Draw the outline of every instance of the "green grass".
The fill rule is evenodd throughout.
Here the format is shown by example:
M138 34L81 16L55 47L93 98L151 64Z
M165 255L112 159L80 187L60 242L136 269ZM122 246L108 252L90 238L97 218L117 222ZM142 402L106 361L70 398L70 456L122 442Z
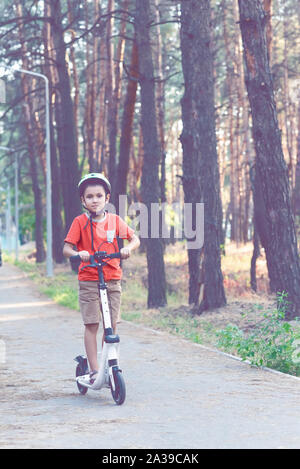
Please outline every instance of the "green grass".
M53 285L53 284L42 288L42 292L51 298L57 303L61 305L75 310L79 310L78 295L77 291L74 287L61 285L61 284L57 285L57 284Z
M272 311L267 313L263 313L263 319L259 321L251 331L246 333L235 325L228 324L226 328L217 332L218 341L217 346L228 352L235 354L245 360L249 361L252 365L272 368L285 373L300 376L300 339L299 318L292 324L285 321L285 314L287 303L287 295L284 293L278 294L277 308Z
M38 264L22 260L16 261L13 255L8 255L7 252L4 256L4 262L10 263L15 265L27 275L39 288L41 292L52 299L59 304L75 310L79 310L77 286L77 276L71 272L65 273L60 273L50 278L45 276L45 263Z

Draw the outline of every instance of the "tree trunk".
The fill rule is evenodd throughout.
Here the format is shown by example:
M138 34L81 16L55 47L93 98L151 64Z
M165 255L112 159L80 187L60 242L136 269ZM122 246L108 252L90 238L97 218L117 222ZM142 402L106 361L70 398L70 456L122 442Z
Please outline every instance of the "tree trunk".
M79 178L79 174L77 156L77 147L75 126L73 102L71 96L70 82L66 57L66 48L64 40L60 0L54 0L50 2L52 19L51 24L51 31L56 54L56 63L58 75L58 81L57 86L60 99L56 101L56 112L58 140L59 153L60 157L61 179L65 216L66 229L69 228L73 220L81 211L81 205L78 195L77 186Z
M259 241L259 237L257 231L256 224L254 218L253 237L253 251L251 260L250 277L250 281L251 289L256 292L257 290L256 266L256 262L258 257L260 256Z
M258 232L257 227L258 220L256 220L256 214L254 210L252 221L253 223L253 237L252 242L253 240L253 249L251 261L250 274L250 281L251 289L256 292L257 291L256 268L256 263L257 259L260 255L260 247L259 236ZM261 191L255 191L255 164L249 169L253 201L255 197L255 207L259 207L262 202L262 198L260 201L259 197L263 197Z
M199 283L203 284L203 294L197 311L200 313L205 310L222 306L226 303L221 266L220 246L222 241L221 218L221 202L220 198L218 162L216 146L214 98L213 71L213 64L210 40L210 1L184 0L181 3L181 27L180 36L181 40L182 62L185 88L182 105L183 129L181 139L183 150L183 186L185 197L185 202L190 202L194 205L200 202L204 202L204 244L202 281L199 270L200 254L200 249L189 249L190 283L194 277L193 285L190 284L190 301L195 299L192 295L197 295L199 290Z
M159 9L159 4L158 0L154 0L155 20L157 24L155 31L155 51L156 73L158 80L156 87L157 120L158 128L158 135L161 149L160 176L160 183L161 203L166 202L166 160L165 137L164 125L165 117L164 105L165 99L163 64L163 45L162 36L160 28L161 17Z
M49 22L45 22L43 29L45 53L45 61L44 72L47 76L49 80L50 92L49 90L50 102L50 133L51 139L50 143L51 161L51 180L52 216L53 253L53 257L56 263L63 263L65 260L62 250L64 235L64 231L62 215L61 187L55 135L55 130L53 124L53 115L54 107L52 103L55 95L54 91L57 80L57 71L55 67L55 57ZM45 1L45 17L50 16L50 9L49 4Z
M62 207L61 200L61 194L60 179L58 163L57 156L56 143L55 139L52 115L53 115L53 108L50 111L50 132L51 170L51 177L52 181L51 185L52 191L52 213L53 251L53 257L56 263L61 263L65 262L62 249L64 238L64 230L62 216L61 211Z
M240 18L240 25L243 41L245 61L245 78L252 115L252 130L256 153L255 176L255 193L261 190L262 202L258 207L254 199L254 206L258 232L262 244L265 250L270 281L270 287L273 292L284 292L288 294L289 303L286 314L289 319L294 317L300 312L300 269L293 217L291 210L287 169L283 156L280 132L278 125L274 98L272 78L269 66L265 29L266 21L266 15L262 6L261 0L239 0Z
M97 64L97 53L99 37L96 34L93 38L92 47L88 37L86 41L85 55L86 57L85 78L86 86L84 116L84 152L88 159L89 167L90 172L97 172L97 166L94 143L95 123L96 83L97 78L95 73ZM85 28L88 29L89 25L89 9L94 7L93 16L97 15L98 2L94 2L92 6L87 2L85 2L84 6Z
M230 167L230 199L229 208L231 215L230 222L231 226L230 233L230 240L239 243L239 237L238 226L239 220L239 209L238 177L238 156L234 144L237 137L234 124L235 102L234 97L236 80L233 72L234 70L235 55L235 50L232 46L233 37L229 37L227 21L227 8L225 0L222 1L223 12L223 34L225 46L226 81L228 100L228 129L229 145Z
M228 116L228 130L224 130L226 136L228 131L230 164L230 203L229 208L231 212L231 228L230 239L238 244L241 242L247 242L249 199L249 176L246 170L249 163L249 145L248 143L249 135L247 131L249 124L248 108L249 106L246 93L243 70L243 58L242 45L238 22L239 17L238 8L236 1L231 6L224 0L222 2L223 16L223 34L225 45L226 71L226 93L228 100L227 112ZM227 13L230 8L230 15Z
M111 14L114 9L114 0L108 0L107 12L108 16L106 32L106 48L107 52L106 75L106 101L108 105L107 108L107 122L108 144L108 177L110 180L112 185L112 189L114 192L114 184L116 168L116 131L117 133L116 120L117 117L114 97L113 93L115 88L115 80L113 63L114 51L114 46L112 40L112 32L114 24L114 20L112 14Z
M34 132L30 122L32 114L32 110L30 106L30 98L25 104L25 110L28 145L30 160L30 172L32 183L32 188L34 196L35 218L35 233L36 255L36 262L39 263L44 261L46 256L43 239L43 202L42 191L39 184L39 170L38 159L36 155L36 148L34 138ZM24 76L23 81L23 86L24 96L28 93L28 89L24 82L29 78Z
M132 130L136 97L138 78L138 53L136 40L134 39L132 47L131 58L126 95L123 109L123 113L121 129L120 148L119 159L117 171L117 176L114 195L114 203L118 212L119 204L119 195L127 194L127 179L129 168L130 152L132 140Z
M272 14L272 0L263 0L263 5L266 15L266 33L267 47L269 58L269 62L271 65L272 57L272 24L271 20Z
M149 23L151 18L149 0L136 0L135 25L138 49L139 73L139 79L141 91L141 124L143 136L144 156L141 187L142 199L148 210L148 237L146 240L146 246L148 273L148 307L157 307L166 305L166 288L165 271L163 255L163 244L160 238L151 237L151 204L159 205L159 182L158 173L160 157L160 148L157 131L157 124L155 102L154 72L151 51Z
M111 102L109 108L108 123L109 145L109 153L110 157L109 164L109 176L112 186L112 193L115 194L118 189L117 179L118 180L117 146L118 124L119 110L121 95L121 89L124 53L125 42L126 22L127 15L126 14L129 4L129 0L124 0L122 6L123 14L122 19L120 24L119 35L120 36L116 50L115 64L111 66L114 79L114 86L111 91ZM127 178L128 169L127 167L127 172L125 176Z
M33 102L31 93L33 89L32 82L32 77L22 76L21 81L25 104L25 123L28 145L30 161L30 175L32 183L32 188L34 196L35 218L35 233L36 255L36 262L39 263L44 261L46 256L43 239L43 203L42 192L39 181L39 164L37 138L38 138L38 129L36 128L35 111L33 107ZM26 41L23 23L20 20L18 29L22 53L22 64L23 68L28 70L30 69L29 60L27 56L27 52ZM18 17L22 18L23 14L21 4L16 1L15 4Z
M299 216L300 216L300 91L299 89L298 96L298 113L297 134L297 159L295 171L295 186L293 192L293 211L294 215Z
M77 154L79 154L79 144L78 133L79 111L79 99L80 93L79 82L79 78L77 69L75 48L72 44L69 49L70 61L72 64L72 75L74 91L74 116L75 132L77 147ZM73 13L73 6L71 1L67 0L68 9L68 13L67 13L69 24L72 24L74 20ZM73 29L68 29L71 34L72 40L75 40L76 34Z

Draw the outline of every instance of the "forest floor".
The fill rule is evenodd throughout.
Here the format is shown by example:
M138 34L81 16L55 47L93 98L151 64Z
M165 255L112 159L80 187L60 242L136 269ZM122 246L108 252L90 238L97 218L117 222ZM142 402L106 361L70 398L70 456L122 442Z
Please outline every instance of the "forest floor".
M222 257L222 267L227 304L223 307L204 312L200 315L194 314L188 302L188 270L186 249L182 242L175 245L169 245L166 250L165 256L168 298L168 307L156 309L145 309L145 303L146 299L145 292L142 298L143 304L143 310L141 314L134 314L141 310L141 304L134 287L131 294L130 280L134 276L135 285L142 284L146 292L147 282L146 260L144 255L135 255L124 263L125 302L127 311L133 311L135 321L160 329L166 329L170 332L174 332L200 343L214 345L215 339L215 332L224 328L230 323L246 331L260 321L264 313L269 312L276 307L276 298L268 291L268 276L265 257L262 253L257 262L257 292L252 291L250 285L250 265L252 253L252 243L241 246L237 246L231 243L226 246L226 255Z

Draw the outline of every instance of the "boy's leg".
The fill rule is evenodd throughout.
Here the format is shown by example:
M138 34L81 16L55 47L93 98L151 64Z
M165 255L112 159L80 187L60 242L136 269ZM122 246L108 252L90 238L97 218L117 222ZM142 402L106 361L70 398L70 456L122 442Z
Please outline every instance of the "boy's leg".
M95 323L93 324L86 324L85 327L84 340L85 348L90 368L90 371L96 371L98 370L97 347L97 334L99 326L99 323Z
M100 312L97 282L93 281L79 281L79 303L84 325L85 325L84 340L85 347L90 369L90 371L94 371L98 370L97 349L97 333L99 326L99 312Z

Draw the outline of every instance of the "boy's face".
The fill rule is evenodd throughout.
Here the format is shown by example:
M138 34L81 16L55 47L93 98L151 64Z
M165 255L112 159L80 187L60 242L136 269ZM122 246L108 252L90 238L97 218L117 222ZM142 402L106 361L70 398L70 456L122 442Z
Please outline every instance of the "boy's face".
M104 209L105 205L109 201L110 195L108 194L106 195L104 187L101 185L91 185L86 187L82 198L81 198L83 203L87 209L93 212L100 212Z

